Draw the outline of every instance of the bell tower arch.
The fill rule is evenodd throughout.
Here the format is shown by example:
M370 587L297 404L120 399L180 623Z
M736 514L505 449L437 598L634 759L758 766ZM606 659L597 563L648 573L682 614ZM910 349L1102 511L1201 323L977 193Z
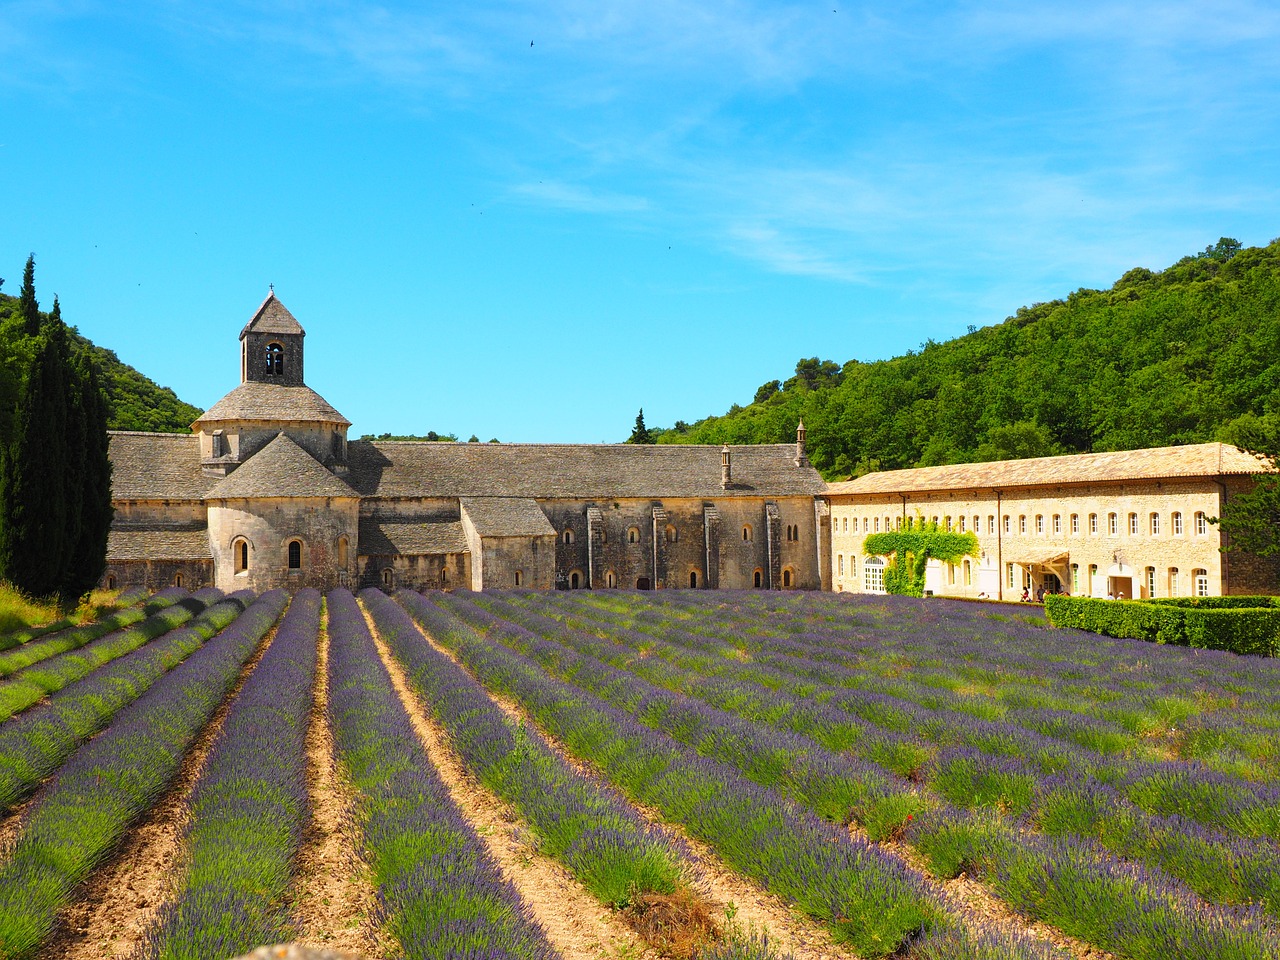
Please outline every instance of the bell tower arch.
M276 297L273 290L240 334L241 348L241 383L266 383L284 386L304 386L304 331L300 324Z

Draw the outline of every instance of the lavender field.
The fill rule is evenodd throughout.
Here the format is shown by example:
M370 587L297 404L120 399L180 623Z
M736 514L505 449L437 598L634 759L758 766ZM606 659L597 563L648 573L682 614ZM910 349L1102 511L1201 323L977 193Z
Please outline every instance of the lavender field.
M362 956L615 960L619 957L740 958L1280 958L1280 666L1274 661L1047 629L1028 607L935 600L800 593L622 592L401 594L200 595L210 613L102 651L0 726L0 957L234 957L268 941L319 944Z

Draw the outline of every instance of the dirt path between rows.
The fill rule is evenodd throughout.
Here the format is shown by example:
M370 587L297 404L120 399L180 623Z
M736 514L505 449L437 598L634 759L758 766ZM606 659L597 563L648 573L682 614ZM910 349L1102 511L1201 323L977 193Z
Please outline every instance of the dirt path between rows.
M88 878L78 898L60 915L57 931L38 955L41 960L97 960L135 956L143 944L143 938L165 901L173 896L185 872L183 835L188 819L188 802L216 738L238 694L276 636L274 625L240 672L232 688L187 752L174 782L144 816L127 831L115 853Z
M799 960L851 960L857 956L846 948L835 943L825 925L798 915L789 903L733 870L706 844L688 834L683 827L665 819L658 809L626 799L644 820L688 848L692 855L693 883L700 893L716 907L718 917L727 920L741 933L766 933L771 945ZM557 739L546 732L513 700L485 688L489 696L510 718L540 735L551 749L574 769L606 784L608 780L601 772L572 754ZM471 671L448 649L439 644L417 625L425 641L471 676Z
M452 797L532 913L564 960L656 960L657 955L620 917L590 894L556 861L538 852L526 840L531 833L517 813L504 801L474 780L450 745L444 731L421 705L401 669L365 611L377 648L427 754L444 781Z
M25 800L15 805L6 816L0 819L0 863L8 859L12 851L12 847L20 834L23 824L23 819L27 812L37 801L44 785L49 779L45 778L32 794Z
M310 811L288 896L298 944L372 957L386 957L394 954L397 946L377 918L377 899L370 869L363 858L359 828L354 815L352 789L336 759L333 737L327 719L329 642L326 617L321 624L312 711L306 741L308 802Z

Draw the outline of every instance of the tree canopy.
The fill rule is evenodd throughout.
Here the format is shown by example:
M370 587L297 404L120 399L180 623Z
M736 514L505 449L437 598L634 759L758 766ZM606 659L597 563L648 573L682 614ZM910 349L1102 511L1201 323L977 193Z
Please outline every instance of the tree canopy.
M827 479L843 479L875 470L1094 451L1120 450L1218 440L1239 443L1258 432L1280 434L1280 241L1248 249L1228 237L1158 272L1139 267L1127 272L1108 290L1080 289L1059 300L1022 307L1005 320L944 342L929 341L892 359L873 362L801 359L792 378L763 384L751 404L671 430L650 429L660 443L738 444L791 442L800 419L807 425L807 455Z

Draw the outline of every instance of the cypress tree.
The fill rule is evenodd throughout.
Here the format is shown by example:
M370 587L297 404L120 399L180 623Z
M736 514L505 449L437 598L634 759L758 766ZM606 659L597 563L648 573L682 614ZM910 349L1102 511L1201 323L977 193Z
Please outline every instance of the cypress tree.
M643 409L640 407L632 433L626 442L630 444L652 444L654 441L650 432L645 425L643 413Z
M46 326L27 376L14 425L13 435L0 467L0 576L30 596L44 597L62 593L68 556L67 431L70 365L65 327L59 321Z
M18 312L23 321L23 332L28 336L37 336L41 331L41 319L39 309L34 290L34 254L30 254L24 269L22 285L20 290Z
M108 456L107 403L99 384L97 366L86 353L79 358L76 368L80 399L79 421L83 438L81 480L78 504L79 513L77 537L72 547L63 595L68 598L80 597L96 586L105 571L108 533L114 511L111 500L111 464Z

